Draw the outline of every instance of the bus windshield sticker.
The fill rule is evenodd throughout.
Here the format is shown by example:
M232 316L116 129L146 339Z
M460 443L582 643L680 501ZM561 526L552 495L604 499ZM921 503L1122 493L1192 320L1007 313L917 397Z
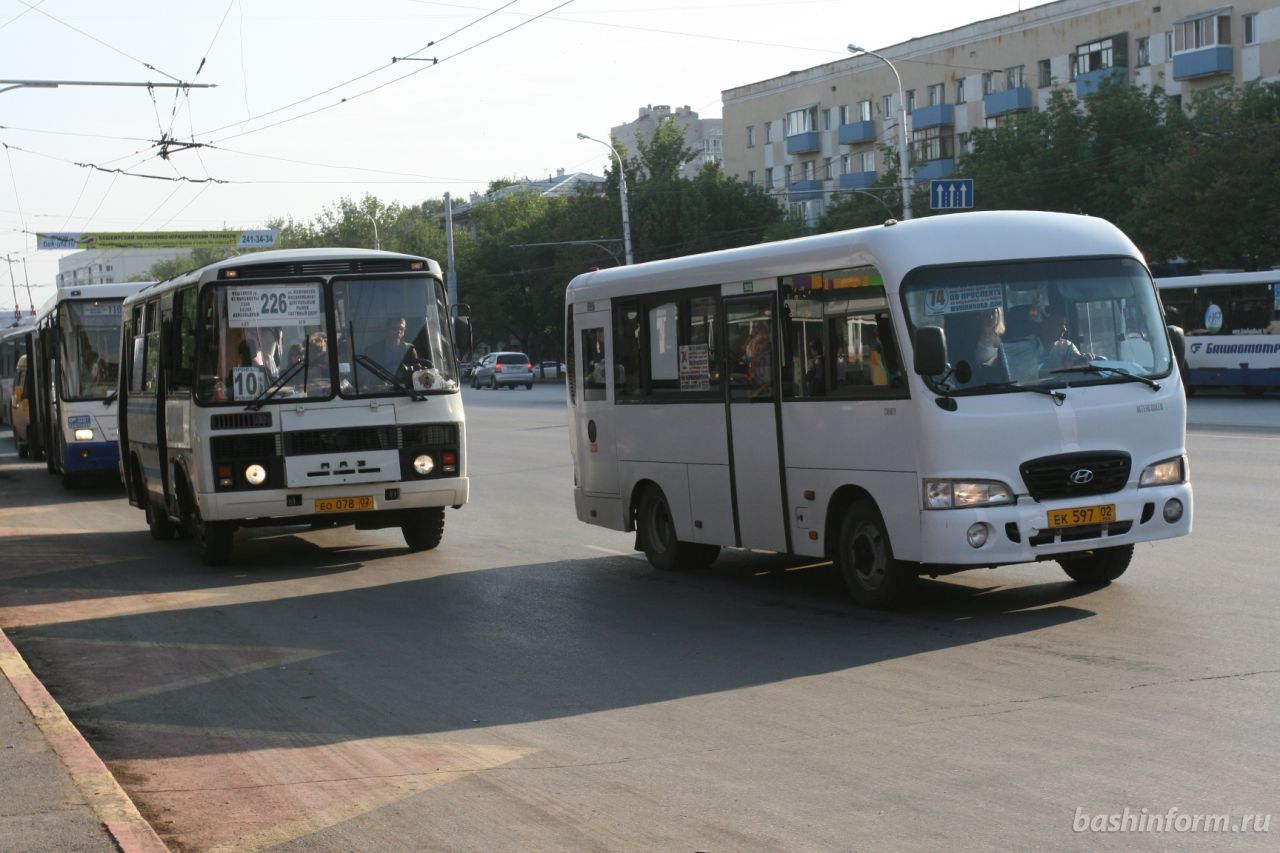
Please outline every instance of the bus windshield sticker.
M927 314L932 316L975 311L992 308L1000 308L1003 304L1003 286L998 284L971 286L956 286L929 288L926 293Z
M233 397L234 401L254 400L268 385L264 368L256 366L233 368Z
M110 318L117 320L122 316L122 302L96 302L86 303L83 308L83 318L97 318L101 317Z
M708 346L704 344L680 345L679 350L679 378L681 391L710 391L710 359Z
M322 314L319 284L298 285L231 287L227 291L228 311L228 325L232 328L291 326L312 326L322 324Z

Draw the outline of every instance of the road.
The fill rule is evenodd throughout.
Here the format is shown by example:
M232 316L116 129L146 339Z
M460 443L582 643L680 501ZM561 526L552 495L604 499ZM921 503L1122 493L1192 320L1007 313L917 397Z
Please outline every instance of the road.
M217 570L200 565L189 543L151 541L141 514L108 487L71 493L0 440L0 624L166 841L178 850L643 850L702 851L1016 849L1262 849L1267 834L1073 833L1077 816L1130 812L1248 815L1278 813L1276 769L1280 761L1280 592L1274 536L1276 470L1280 470L1280 400L1193 399L1189 421L1197 526L1189 540L1140 546L1129 573L1108 588L1087 590L1069 584L1053 563L963 574L923 583L919 605L894 615L859 611L845 599L829 568L780 557L728 552L711 571L691 575L659 574L630 550L631 537L582 525L573 517L562 388L543 384L530 391L467 391L473 502L449 513L442 547L424 555L408 554L397 531L250 531L237 534L238 564Z

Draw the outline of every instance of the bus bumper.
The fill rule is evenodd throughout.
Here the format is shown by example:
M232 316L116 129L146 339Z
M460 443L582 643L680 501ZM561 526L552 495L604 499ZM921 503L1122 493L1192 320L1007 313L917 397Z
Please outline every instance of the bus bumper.
M71 442L66 445L63 457L63 470L68 473L85 473L117 470L119 459L119 448L117 442Z
M981 508L921 511L922 561L928 565L981 567L1031 562L1075 552L1128 545L1188 535L1192 529L1193 495L1190 483L1128 490L1115 494L1090 496L1082 499L1038 502L1023 496L1016 505ZM1077 508L1106 504L1115 504L1116 522L1050 529L1046 517L1050 510ZM971 531L980 525L985 539L976 548L970 539ZM1170 521L1165 514L1175 515L1179 504L1182 512Z
M206 493L197 496L201 517L208 521L231 521L251 526L331 520L373 527L384 526L376 523L377 514L433 507L459 507L467 503L469 495L469 478L461 477L409 482L352 484L327 488L287 489ZM326 512L316 502L334 498L371 498L374 506L369 510Z

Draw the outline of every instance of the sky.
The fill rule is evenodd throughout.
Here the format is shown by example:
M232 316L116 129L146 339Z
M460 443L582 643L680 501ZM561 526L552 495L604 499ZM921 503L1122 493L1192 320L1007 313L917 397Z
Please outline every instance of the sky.
M261 229L273 218L310 221L344 197L370 196L407 205L445 195L464 200L496 178L543 178L559 170L603 173L609 151L575 134L608 139L609 128L632 121L646 104L688 105L703 118L721 117L721 91L840 59L851 41L875 49L1034 6L1038 0L901 0L895 4L852 0L504 0L363 0L166 0L0 0L0 79L215 84L217 88L71 87L0 90L0 253L0 317L12 314L15 288L20 307L39 306L52 294L60 252L36 250L35 232ZM159 139L201 144L159 156Z

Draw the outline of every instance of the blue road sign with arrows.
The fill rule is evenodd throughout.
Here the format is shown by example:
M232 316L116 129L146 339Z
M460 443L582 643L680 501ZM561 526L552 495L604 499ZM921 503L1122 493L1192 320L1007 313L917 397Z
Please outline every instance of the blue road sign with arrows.
M944 209L951 209L974 208L974 179L935 179L930 181L930 207L935 210Z

